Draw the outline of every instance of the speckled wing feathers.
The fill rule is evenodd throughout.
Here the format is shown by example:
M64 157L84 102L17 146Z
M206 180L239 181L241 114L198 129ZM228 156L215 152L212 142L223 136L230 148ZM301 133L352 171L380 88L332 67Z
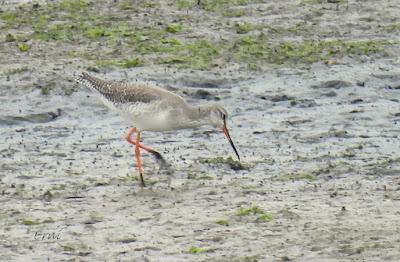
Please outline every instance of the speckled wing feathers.
M80 83L89 88L94 89L109 101L115 105L141 102L142 103L149 103L160 98L153 92L147 92L148 87L144 85L135 85L124 83L120 83L112 81L107 81L91 76L84 72L76 78L76 82Z

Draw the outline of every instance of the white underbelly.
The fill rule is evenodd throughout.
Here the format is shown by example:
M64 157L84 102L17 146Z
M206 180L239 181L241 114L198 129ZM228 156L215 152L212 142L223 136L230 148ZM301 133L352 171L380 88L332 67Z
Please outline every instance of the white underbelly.
M124 117L124 119L134 127L141 131L165 131L175 129L176 123L175 123L177 118L172 113L173 108L165 108L161 109L154 104L137 103L124 107L118 108L119 113Z
M172 106L167 106L161 102L144 103L140 102L127 104L115 104L102 97L104 104L118 113L133 127L137 128L140 131L166 131L185 128L191 127L190 123L184 120L185 114L176 107ZM197 124L193 124L193 127L198 126Z

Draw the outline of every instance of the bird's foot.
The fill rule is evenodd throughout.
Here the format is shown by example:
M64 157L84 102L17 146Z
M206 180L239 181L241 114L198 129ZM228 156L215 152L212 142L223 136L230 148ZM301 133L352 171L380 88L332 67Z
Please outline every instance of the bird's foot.
M145 187L145 183L143 177L143 176L141 173L140 176L141 188L144 188Z
M150 151L151 155L152 153L154 157L155 157L157 162L159 163L160 167L160 169L163 169L167 171L167 175L172 175L173 173L173 171L170 166L162 156L159 152L152 150L154 151Z

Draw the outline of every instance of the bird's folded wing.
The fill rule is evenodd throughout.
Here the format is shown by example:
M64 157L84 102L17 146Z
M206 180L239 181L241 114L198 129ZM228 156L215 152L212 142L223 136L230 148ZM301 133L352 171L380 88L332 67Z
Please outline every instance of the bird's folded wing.
M86 73L83 73L77 77L76 81L84 85L89 88L94 90L111 102L116 104L135 103L139 102L142 103L149 103L156 100L160 99L158 92L151 92L152 87L141 84L136 85L132 84L121 83L113 81L107 81L91 76Z

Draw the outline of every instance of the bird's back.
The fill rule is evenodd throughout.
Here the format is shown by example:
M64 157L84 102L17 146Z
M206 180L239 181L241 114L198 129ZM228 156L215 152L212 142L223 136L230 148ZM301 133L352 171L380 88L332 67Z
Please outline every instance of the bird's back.
M177 108L184 109L185 102L182 97L179 96L160 87L143 84L132 84L103 80L92 76L86 73L82 73L76 80L76 81L97 92L105 105L112 109L116 110L128 121L135 125L135 126L144 130L157 129L161 129L158 126L168 119L171 120L171 114L176 116L180 113L175 112Z
M76 80L80 83L91 89L95 89L98 93L111 102L117 104L123 104L140 102L141 103L149 103L153 102L157 100L167 99L171 101L181 100L181 97L166 90L162 88L156 86L152 86L144 84L134 84L124 83L113 81L108 81L97 78L90 75L86 73L82 73Z

